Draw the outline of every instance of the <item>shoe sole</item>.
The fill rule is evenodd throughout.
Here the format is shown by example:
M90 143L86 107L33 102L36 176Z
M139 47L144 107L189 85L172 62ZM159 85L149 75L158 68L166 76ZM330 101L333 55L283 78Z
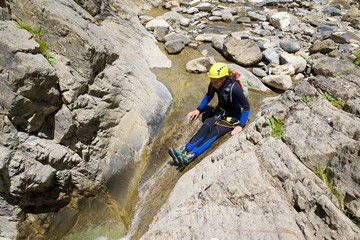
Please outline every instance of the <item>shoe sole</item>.
M180 162L177 155L176 154L175 149L171 147L168 149L168 154L170 155L172 159L175 164L175 165L180 166L181 166Z
M182 158L180 157L182 156L177 156L177 160L178 166L183 167L181 168L185 167L185 165Z

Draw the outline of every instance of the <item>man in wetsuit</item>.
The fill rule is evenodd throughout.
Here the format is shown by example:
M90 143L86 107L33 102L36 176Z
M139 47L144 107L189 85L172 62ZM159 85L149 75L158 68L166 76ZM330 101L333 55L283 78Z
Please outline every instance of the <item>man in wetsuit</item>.
M187 118L192 121L198 118L201 113L206 112L203 124L197 132L180 150L176 150L173 148L169 148L168 152L178 166L183 167L187 165L194 159L207 150L218 138L231 131L231 136L241 132L247 121L250 111L250 105L240 85L236 81L235 74L230 75L228 67L225 63L217 62L210 69L208 75L210 79L208 90L197 109L188 113ZM218 99L218 105L213 112L213 114L209 114L209 108L208 104L213 98L216 92L217 93Z

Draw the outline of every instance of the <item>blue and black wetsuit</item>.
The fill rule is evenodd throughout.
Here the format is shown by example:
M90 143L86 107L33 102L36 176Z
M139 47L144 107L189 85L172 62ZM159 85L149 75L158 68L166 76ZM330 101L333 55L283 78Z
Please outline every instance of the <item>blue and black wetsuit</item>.
M208 104L213 98L216 92L218 97L218 104L217 108L219 108L225 113L225 117L237 118L239 126L244 127L250 114L250 105L239 84L237 84L234 77L229 77L224 83L220 89L215 89L210 83L208 89L208 90L197 109L202 113L207 110ZM218 120L217 116L212 116L205 119L200 129L190 140L186 145L187 151L195 152L195 158L205 151L219 138L232 130L231 125L227 127L215 124Z

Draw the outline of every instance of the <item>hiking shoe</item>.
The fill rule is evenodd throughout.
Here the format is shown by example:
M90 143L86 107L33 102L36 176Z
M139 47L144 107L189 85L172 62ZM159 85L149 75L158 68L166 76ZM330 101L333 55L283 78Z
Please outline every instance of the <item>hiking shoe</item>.
M174 148L170 147L168 150L168 153L171 157L175 165L180 166L180 164L178 158L179 154L178 153Z
M191 152L187 153L188 154L178 156L178 160L182 166L187 166L194 158L195 160L195 154L194 152Z
M178 151L176 151L179 157L181 155L186 155L187 154L187 150L185 146L181 147Z
M178 150L176 150L172 147L171 146L168 150L168 154L172 157L173 161L175 164L176 165L180 166L180 161L182 160L179 160L179 156L185 155L187 152L186 147L184 146Z
M173 149L175 148L170 147L168 151L168 152L170 151L172 152L168 154L173 155L177 157L182 155L186 155L187 153L186 147L184 146L182 147L178 150Z

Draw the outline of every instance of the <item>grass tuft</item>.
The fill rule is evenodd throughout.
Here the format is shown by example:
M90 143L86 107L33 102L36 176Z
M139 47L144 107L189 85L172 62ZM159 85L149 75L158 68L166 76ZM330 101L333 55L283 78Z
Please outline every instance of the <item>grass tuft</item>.
M323 93L323 97L329 101L330 102L336 107L342 109L344 107L345 103L345 101L337 99L333 97L327 92L326 91Z
M269 124L272 130L272 136L276 137L280 139L282 138L283 134L283 130L284 120L278 120L272 116L269 119Z
M37 28L32 26L32 25L21 22L19 22L17 23L20 28L26 30L31 33L33 34L34 39L39 45L39 51L47 60L50 64L55 64L56 62L54 55L48 52L48 46L46 42L40 39L40 37L43 33L42 34L41 28Z
M321 178L323 182L327 182L327 178L325 173L326 167L319 165L321 164L316 164L315 167L314 173Z
M120 10L120 6L118 4L114 3L112 5L111 3L112 9L113 7L116 11L117 12L121 11Z
M32 26L32 25L22 22L17 22L18 26L22 29L26 30L34 35L40 35L38 36L42 35L42 33L41 28L37 28Z
M356 58L354 63L358 66L360 66L360 50L359 50L355 52L354 55Z
M326 175L326 167L319 164L316 164L315 166L314 173L319 177L320 177L323 182L326 183L326 184L331 192L336 198L339 204L340 208L341 211L351 220L359 227L360 227L360 217L356 216L355 215L351 210L346 207L344 203L344 199L341 195L336 189L334 185L334 183L329 181Z
M311 96L300 96L301 101L302 101L307 104L308 103L312 101L313 100Z

